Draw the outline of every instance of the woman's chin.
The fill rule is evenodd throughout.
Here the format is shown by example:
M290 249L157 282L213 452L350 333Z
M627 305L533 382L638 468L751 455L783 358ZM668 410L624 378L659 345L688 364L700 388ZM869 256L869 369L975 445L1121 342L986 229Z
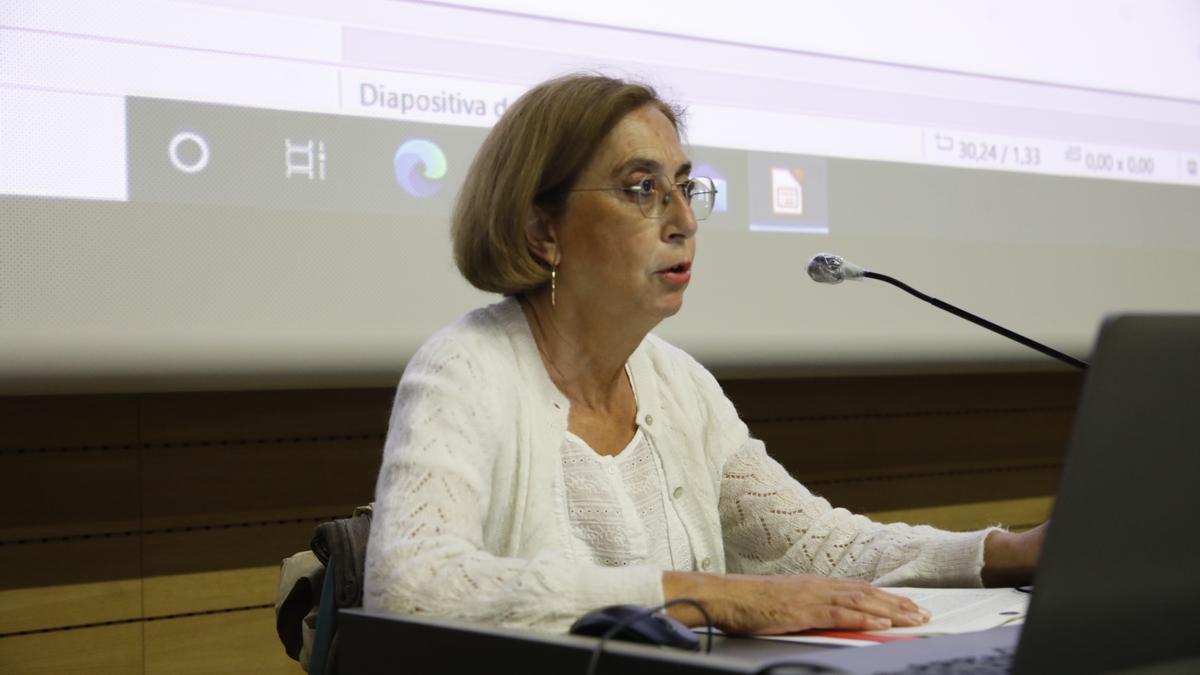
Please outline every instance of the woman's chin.
M659 305L659 313L660 320L671 317L678 313L682 308L683 302L683 292L682 291L663 298Z

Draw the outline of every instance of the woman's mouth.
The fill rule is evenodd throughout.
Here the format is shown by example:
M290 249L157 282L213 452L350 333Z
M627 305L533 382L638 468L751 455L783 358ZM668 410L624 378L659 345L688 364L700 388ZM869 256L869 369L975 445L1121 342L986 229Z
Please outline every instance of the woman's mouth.
M685 285L690 281L691 271L691 262L682 262L670 267L663 269L656 273L669 283L676 285Z

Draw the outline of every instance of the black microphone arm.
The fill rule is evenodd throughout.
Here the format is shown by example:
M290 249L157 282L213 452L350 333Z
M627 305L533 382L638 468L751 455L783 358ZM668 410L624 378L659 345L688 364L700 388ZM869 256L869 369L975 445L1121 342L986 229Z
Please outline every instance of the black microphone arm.
M923 293L900 281L887 275L869 271L864 271L861 276L868 278L886 282L941 309L1008 338L1014 341L1081 370L1088 370L1089 364L1017 333L941 300Z
M808 275L814 281L820 284L839 284L846 280L857 281L861 279L876 279L890 284L960 318L999 334L1005 337L1081 370L1087 370L1087 363L1010 330L934 297L927 295L898 279L876 272L869 272L840 256L829 253L819 253L808 260Z

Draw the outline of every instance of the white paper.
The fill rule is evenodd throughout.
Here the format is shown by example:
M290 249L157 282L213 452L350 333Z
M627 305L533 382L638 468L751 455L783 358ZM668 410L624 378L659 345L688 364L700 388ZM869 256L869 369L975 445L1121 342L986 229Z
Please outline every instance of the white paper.
M930 636L973 632L1022 622L1026 616L1030 595L1011 588L988 589L886 588L887 592L907 597L932 613L930 622L920 626L895 628L875 631L831 631L839 633L837 637L818 634L800 634L757 637L802 643L850 646L866 646L880 643L872 636ZM855 639L858 634L863 639Z
M1011 588L985 589L970 589L886 588L887 592L907 597L932 613L932 619L924 625L913 627L902 627L872 632L884 635L934 635L963 633L984 630L1023 621L1027 612L1030 595Z

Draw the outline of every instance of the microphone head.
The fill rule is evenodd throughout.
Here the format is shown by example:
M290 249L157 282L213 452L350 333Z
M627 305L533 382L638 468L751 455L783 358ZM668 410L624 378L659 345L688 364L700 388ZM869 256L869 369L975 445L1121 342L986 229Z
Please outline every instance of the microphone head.
M811 279L819 283L836 284L846 280L862 280L865 270L857 265L853 264L834 254L822 253L816 255L808 262L807 271Z

